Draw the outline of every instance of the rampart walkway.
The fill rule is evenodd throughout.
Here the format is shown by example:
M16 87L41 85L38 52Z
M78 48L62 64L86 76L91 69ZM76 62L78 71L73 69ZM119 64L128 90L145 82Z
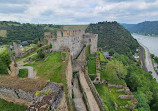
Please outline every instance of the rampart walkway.
M86 80L83 72L82 71L81 69L79 72L79 74L80 82L83 89L86 94L90 109L90 111L100 111L99 107L94 97L88 84Z

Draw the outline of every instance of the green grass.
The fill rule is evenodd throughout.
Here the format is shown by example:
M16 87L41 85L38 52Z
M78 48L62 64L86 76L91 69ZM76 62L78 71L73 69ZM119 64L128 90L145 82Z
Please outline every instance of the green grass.
M28 76L28 69L20 69L19 72L18 77L23 78L27 78Z
M112 88L106 87L108 86L103 84L101 85L95 85L96 88L98 92L104 103L104 106L106 110L108 106L109 111L113 111L115 110L114 107L114 103L115 101L118 105L118 111L130 111L127 109L123 109L119 107L121 106L123 106L129 103L127 102L130 100L122 100L118 98L120 94L121 95L125 95L125 93L123 92L117 92L115 91L119 89L117 88Z
M15 104L10 102L8 102L2 99L0 99L0 111L26 111L27 107L27 106Z
M29 65L34 67L35 71L37 72L37 76L41 77L39 78L45 78L43 79L49 80L53 82L61 83L62 76L61 75L61 71L63 70L64 66L64 64L66 63L62 62L61 57L61 52L54 52L56 53L52 53L45 61L43 61L32 63L26 65L29 66Z
M0 30L0 36L3 37L7 37L7 30Z
M108 62L108 61L104 56L102 52L98 51L96 52L97 54L97 56L98 54L100 58L100 62Z
M89 44L86 48L86 56L89 56L90 52L90 46Z
M63 25L63 29L74 29L72 30L76 29L75 30L81 29L82 30L87 30L85 29L89 26L87 25Z
M123 80L119 79L117 75L113 74L112 71L102 70L100 70L101 78L101 79L105 79L109 82L107 83L116 84L120 84L124 85L127 83Z
M88 68L88 72L91 76L92 73L92 75L96 75L96 60L95 55L91 55L87 57L87 62Z

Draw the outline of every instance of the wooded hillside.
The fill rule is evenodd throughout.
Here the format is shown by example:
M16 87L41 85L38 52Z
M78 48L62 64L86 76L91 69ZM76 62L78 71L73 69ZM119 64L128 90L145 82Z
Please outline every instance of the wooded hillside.
M101 47L104 51L108 50L107 51L113 50L118 53L120 54L131 55L132 55L132 53L137 49L135 48L139 46L139 44L138 43L125 28L118 23L116 22L100 22L96 24L90 24L86 30L86 32L91 32L95 34L98 34L99 35L98 40L98 47Z
M135 33L147 35L149 34L150 35L158 35L158 21L146 21L141 23L135 24L122 24L124 27L132 33Z

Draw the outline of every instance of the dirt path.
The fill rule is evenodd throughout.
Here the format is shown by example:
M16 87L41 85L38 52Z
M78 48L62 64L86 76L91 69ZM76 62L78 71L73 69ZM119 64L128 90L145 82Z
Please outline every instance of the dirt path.
M86 94L88 101L90 109L90 111L100 111L99 107L90 89L90 87L89 87L83 72L82 71L82 70L79 71L79 75L81 86L82 86L84 91Z
M86 107L82 98L83 95L82 94L79 89L78 80L76 76L74 79L73 85L74 84L73 90L74 94L74 100L73 98L77 111L87 111L86 108Z
M29 62L25 63L24 64L24 60L37 54L38 53L35 53L31 55L25 58L24 58L17 62L19 70L20 69L28 69L28 78L36 78L36 74L33 70L33 67L31 66L22 66L24 65L28 63Z
M24 58L17 62L18 66L21 66L27 64L23 62L26 60L26 59L31 57L37 54L38 53L35 53L31 55L25 58Z
M152 61L149 50L148 48L141 44L141 45L145 50L146 57L145 58L145 63L148 71L151 71L152 73L153 78L155 78L158 83L158 76L155 71L153 66Z

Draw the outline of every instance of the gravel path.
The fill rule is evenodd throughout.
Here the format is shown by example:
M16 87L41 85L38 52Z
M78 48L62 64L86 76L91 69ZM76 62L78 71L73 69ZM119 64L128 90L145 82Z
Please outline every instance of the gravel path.
M31 66L22 66L29 63L28 62L24 63L24 60L37 54L38 53L35 53L31 55L26 58L24 58L17 62L19 70L20 69L28 69L28 78L36 78L36 74L33 70L33 67Z
M86 107L82 98L82 95L79 89L78 80L77 78L74 78L74 83L73 81L74 87L73 88L74 96L74 100L73 98L77 111L87 111L86 108Z
M142 44L140 44L145 50L146 57L145 58L145 63L148 71L151 71L152 73L153 78L155 78L158 83L158 76L155 71L153 66L152 61L150 54L149 49Z

